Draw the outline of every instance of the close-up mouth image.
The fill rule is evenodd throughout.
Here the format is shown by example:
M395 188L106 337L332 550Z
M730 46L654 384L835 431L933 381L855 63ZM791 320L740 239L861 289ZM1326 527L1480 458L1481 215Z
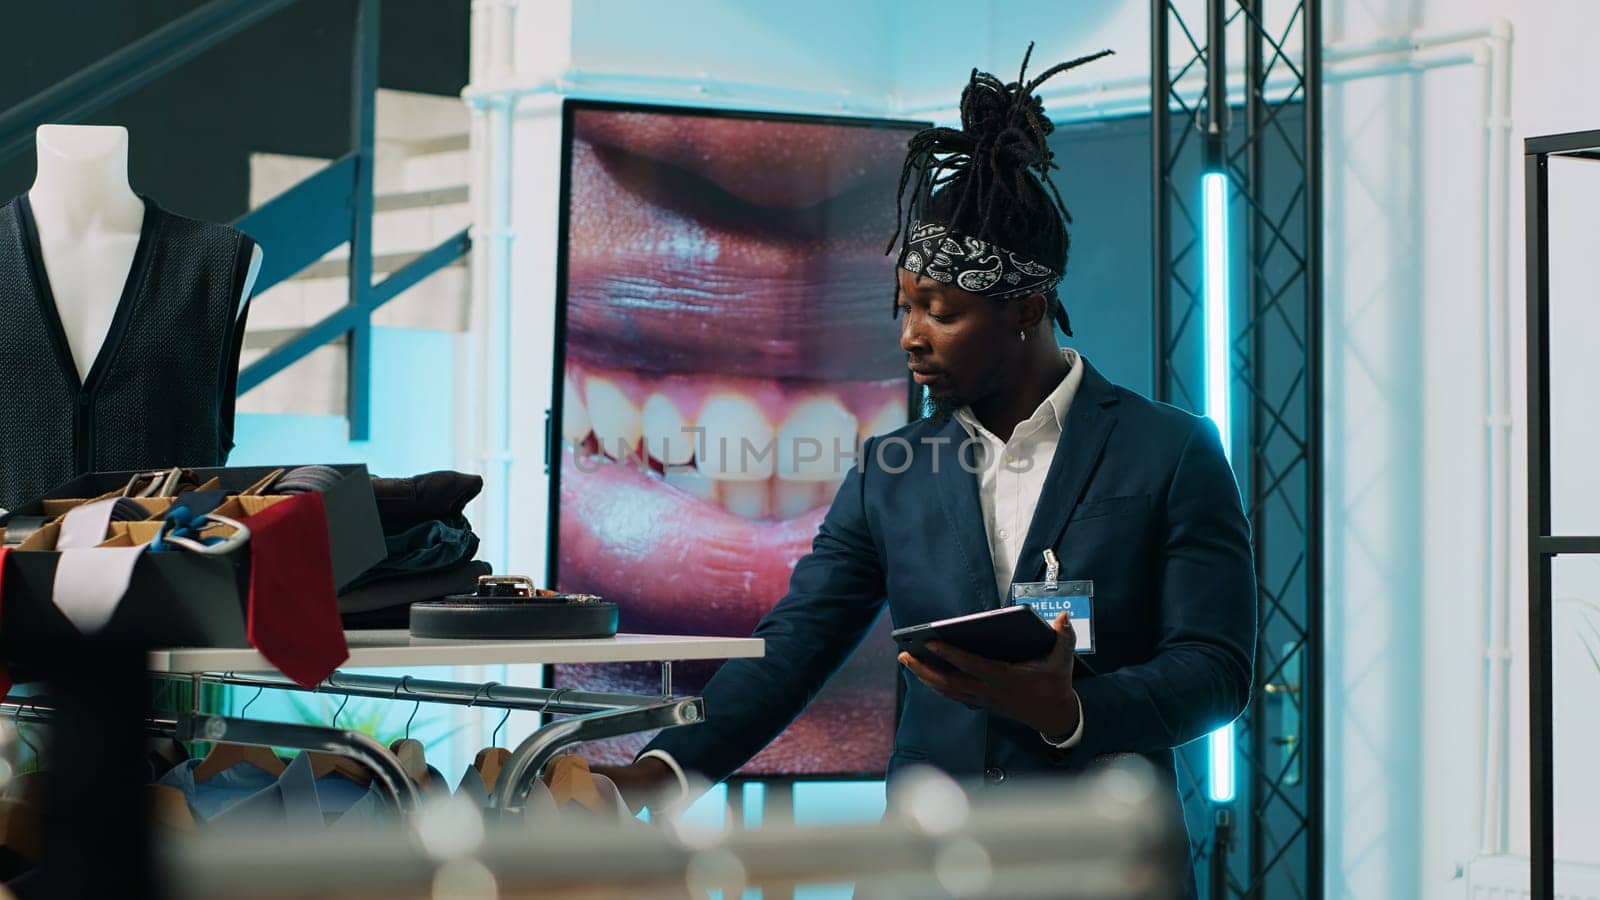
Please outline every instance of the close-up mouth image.
M564 364L561 373L557 579L564 588L595 591L620 602L623 629L646 633L746 635L779 598L865 439L908 422L909 383L890 302L894 270L883 244L893 229L895 179L908 131L894 127L579 106L572 114L568 172ZM745 771L856 774L880 770L892 737L895 690L891 643L880 634L869 638L807 713ZM656 676L624 667L586 667L581 680L621 690ZM703 682L715 665L687 665L681 676L691 688ZM622 740L615 751L619 760L637 743ZM561 666L556 684L576 676Z

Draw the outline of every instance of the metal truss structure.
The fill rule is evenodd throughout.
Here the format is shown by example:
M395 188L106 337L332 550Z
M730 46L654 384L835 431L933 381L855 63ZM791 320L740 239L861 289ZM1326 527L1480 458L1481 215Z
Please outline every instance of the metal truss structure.
M1250 708L1236 724L1237 795L1231 802L1215 802L1208 791L1208 748L1202 740L1180 750L1180 781L1203 898L1320 898L1322 894L1322 434L1321 334L1322 328L1321 10L1319 0L1299 0L1268 11L1266 0L1206 0L1204 23L1191 21L1196 2L1152 0L1152 138L1154 382L1158 398L1203 413L1203 323L1201 173L1226 174L1232 254L1230 350L1233 460L1255 540L1259 624L1255 687ZM1244 47L1242 104L1225 68L1228 37Z

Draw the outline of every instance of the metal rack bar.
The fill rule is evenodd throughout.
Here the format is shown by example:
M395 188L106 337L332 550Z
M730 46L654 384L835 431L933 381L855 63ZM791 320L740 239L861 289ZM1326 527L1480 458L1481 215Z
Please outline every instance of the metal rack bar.
M1594 130L1530 137L1525 139L1525 154L1529 156L1540 155L1578 155L1585 156L1600 150L1600 129Z
M518 746L504 766L492 799L492 806L503 811L517 811L521 809L533 782L547 762L560 750L571 745L650 730L697 723L704 720L704 703L699 697L673 700L656 700L648 705L563 719L538 729Z
M1583 555L1600 554L1600 537L1584 536L1562 536L1536 535L1533 540L1535 553L1552 556L1578 554Z
M55 724L55 708L40 698L30 698L0 701L0 717L15 723L48 726ZM145 730L150 735L177 739L180 733L180 723L175 720L151 717L145 720Z
M206 683L318 693L329 693L383 699L396 699L457 705L532 711L562 715L583 715L661 703L662 697L580 691L564 688L536 688L516 687L494 683L480 684L401 677L358 675L336 672L324 681L310 688L304 687L282 676L261 674L243 675L228 672L200 674L197 678Z

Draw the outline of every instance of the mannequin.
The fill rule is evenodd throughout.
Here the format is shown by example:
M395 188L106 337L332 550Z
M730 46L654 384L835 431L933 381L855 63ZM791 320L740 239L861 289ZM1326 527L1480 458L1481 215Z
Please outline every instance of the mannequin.
M263 257L255 240L235 228L181 216L134 192L127 178L128 134L122 127L50 126L37 129L38 176L31 190L0 206L0 507L15 507L80 474L224 465L232 448L238 364L248 308Z
M110 327L138 247L146 213L145 203L131 188L128 178L128 132L121 126L42 125L36 130L37 176L28 194L33 210L44 267L79 378L85 381ZM263 252L256 244L237 309L242 310L261 268Z

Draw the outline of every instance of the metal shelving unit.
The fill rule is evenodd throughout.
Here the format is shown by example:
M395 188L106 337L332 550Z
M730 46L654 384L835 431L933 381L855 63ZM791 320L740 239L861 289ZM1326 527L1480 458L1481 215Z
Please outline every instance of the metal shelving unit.
M1529 701L1531 896L1535 900L1551 900L1554 896L1554 721L1553 560L1560 555L1600 555L1600 536L1555 535L1552 527L1550 313L1550 157L1555 156L1600 162L1600 130L1526 138L1524 154L1527 291L1528 513Z

